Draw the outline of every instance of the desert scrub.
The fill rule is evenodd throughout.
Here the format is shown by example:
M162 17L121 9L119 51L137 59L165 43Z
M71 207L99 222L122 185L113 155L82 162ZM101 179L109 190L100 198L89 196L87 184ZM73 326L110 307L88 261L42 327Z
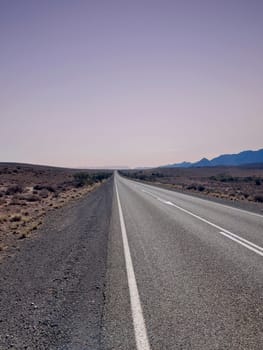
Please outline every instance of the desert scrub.
M38 195L32 194L23 194L25 195L21 195L18 197L20 200L24 200L30 202L36 202L41 200L41 199Z
M76 188L82 187L86 185L91 185L93 182L91 177L89 173L78 173L74 174L74 184Z
M23 219L22 218L21 214L15 214L11 216L9 220L11 222L19 222Z
M41 198L48 198L49 194L49 191L45 189L41 189L43 190L40 190L39 195Z
M52 193L56 192L56 187L51 185L42 185L38 184L34 186L33 189L38 191L45 190L49 192L53 192Z
M255 184L256 186L260 186L261 184L261 179L255 179Z
M255 202L263 203L263 195L255 195L254 198Z
M197 190L197 188L196 184L191 184L187 186L186 189L189 190Z
M8 215L0 215L0 224L4 223L8 221Z
M82 187L87 185L91 185L94 183L103 181L103 180L108 178L113 174L105 172L91 174L83 172L80 172L73 175L74 180L73 181L75 187L77 188Z
M13 186L9 186L7 189L5 194L9 196L9 195L13 195L18 193L22 193L23 191L23 190L22 186L16 185L11 185Z

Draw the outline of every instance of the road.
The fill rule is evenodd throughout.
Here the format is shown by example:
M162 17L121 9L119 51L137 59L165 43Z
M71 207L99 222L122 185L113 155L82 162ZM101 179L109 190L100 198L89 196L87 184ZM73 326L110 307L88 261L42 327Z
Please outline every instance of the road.
M212 349L263 349L263 248L263 220L262 216L194 197L135 182L116 176L116 184L118 195L114 194L112 216L112 229L110 235L108 274L106 295L105 330L105 349ZM128 252L124 253L122 241L128 240ZM124 219L120 228L120 214ZM129 284L125 272L126 267L128 272ZM130 263L134 272L132 276Z
M116 172L114 177L89 196L50 214L41 230L29 239L21 241L18 251L0 264L0 349L99 350L122 350L230 349L263 350L263 216L205 200L132 181L121 177Z

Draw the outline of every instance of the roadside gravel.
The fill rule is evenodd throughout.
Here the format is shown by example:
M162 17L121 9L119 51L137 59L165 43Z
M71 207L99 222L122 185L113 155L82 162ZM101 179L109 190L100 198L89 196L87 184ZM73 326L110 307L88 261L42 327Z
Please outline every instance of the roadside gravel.
M26 349L35 350L54 349L95 350L100 348L101 334L101 320L104 301L104 289L107 259L108 232L111 216L113 180L109 180L98 189L85 197L53 212L48 214L44 224L31 238L21 241L20 247L16 254L5 259L0 265L0 349Z

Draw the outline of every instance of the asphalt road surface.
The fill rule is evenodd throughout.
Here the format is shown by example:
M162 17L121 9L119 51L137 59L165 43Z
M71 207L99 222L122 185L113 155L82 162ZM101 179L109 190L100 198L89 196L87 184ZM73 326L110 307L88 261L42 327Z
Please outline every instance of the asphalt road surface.
M195 349L242 349L246 350L263 349L263 216L194 197L131 181L115 174L115 181L111 180L85 199L57 212L34 238L24 242L17 254L0 265L0 349L71 349L75 350L120 349L152 350Z
M217 203L138 183L116 176L118 196L114 194L109 248L106 296L106 307L104 317L104 349L110 349L223 349L263 349L263 247L263 216L224 206ZM124 254L123 244L127 235L129 252ZM134 275L129 271L125 274L125 266L132 264ZM124 219L120 228L120 213ZM128 283L127 275L131 277Z

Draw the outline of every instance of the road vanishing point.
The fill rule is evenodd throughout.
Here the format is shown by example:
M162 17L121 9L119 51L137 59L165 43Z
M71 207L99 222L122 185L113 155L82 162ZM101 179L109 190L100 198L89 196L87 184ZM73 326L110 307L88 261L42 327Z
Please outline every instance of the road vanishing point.
M119 350L175 350L180 349L217 350L263 350L263 215L239 209L212 201L129 180L115 172L113 178L86 197L50 214L44 225L35 236L22 242L17 252L4 260L0 265L0 349Z

